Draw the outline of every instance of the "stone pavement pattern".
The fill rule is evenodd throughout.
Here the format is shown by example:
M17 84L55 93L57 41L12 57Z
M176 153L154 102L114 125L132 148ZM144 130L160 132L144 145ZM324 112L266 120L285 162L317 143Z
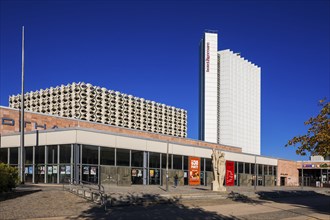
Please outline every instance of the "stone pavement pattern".
M65 191L59 185L31 185L26 187L28 191L21 189L24 195L3 200L0 195L0 219L45 219L49 220L60 219L118 219L122 220L127 219L192 219L196 220L201 219L290 219L294 220L305 219L321 219L330 220L330 196L329 189L325 189L305 188L302 194L293 193L297 196L277 198L277 195L285 195L285 193L300 189L290 188L281 188L281 194L273 193L268 195L270 198L258 199L252 188L229 189L238 192L239 198L235 196L225 199L232 194L220 194L214 193L206 187L180 187L176 188L170 187L168 192L164 191L164 188L156 186L111 187L108 191L111 194L118 196L133 196L138 197L145 194L152 195L156 197L171 196L179 198L170 203L161 204L153 203L149 204L111 207L105 212L103 208L89 202L77 196ZM260 188L267 192L272 192L273 188ZM250 197L245 196L244 194L251 195ZM30 191L32 190L42 190L40 191Z
M58 187L38 187L26 190L21 191L18 195L13 197L11 195L7 200L0 199L0 219L18 219L41 218L51 217L72 216L77 216L83 211L93 206L84 199L62 190L62 188L57 186Z

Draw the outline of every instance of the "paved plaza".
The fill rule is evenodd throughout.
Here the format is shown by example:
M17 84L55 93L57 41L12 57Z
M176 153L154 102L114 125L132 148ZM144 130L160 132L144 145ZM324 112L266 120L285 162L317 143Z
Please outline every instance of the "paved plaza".
M227 187L227 193L218 193L212 192L209 187L199 186L183 186L175 188L171 185L168 192L161 186L143 186L121 187L115 186L105 187L105 191L114 202L107 209L84 199L67 191L63 191L63 186L57 185L36 184L19 187L14 192L0 195L0 219L295 219L330 219L330 189L326 188L294 187L257 187L256 191L251 187Z

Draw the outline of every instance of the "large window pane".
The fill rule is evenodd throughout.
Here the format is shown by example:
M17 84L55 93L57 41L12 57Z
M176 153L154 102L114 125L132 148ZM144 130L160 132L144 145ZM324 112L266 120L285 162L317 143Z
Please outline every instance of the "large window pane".
M243 170L243 163L242 162L238 162L238 173L244 173Z
M262 164L258 164L258 175L261 176L263 175L263 165Z
M142 151L136 151L132 150L131 153L131 159L132 157L131 166L134 167L143 167L143 156L144 152ZM137 172L139 171L136 171L135 169L134 173L135 171Z
M264 175L268 175L268 165L264 165Z
M188 170L188 156L184 156L184 165L183 163L184 167L184 170Z
M10 164L18 164L18 148L10 148Z
M182 156L180 155L173 155L173 169L178 169L182 170Z
M60 163L71 163L71 145L60 145Z
M154 153L150 152L149 155L149 167L154 168L159 168L160 166L160 154L158 153Z
M251 174L253 174L254 176L255 172L255 168L256 170L255 164L251 164Z
M57 145L52 145L54 146L48 146L48 164L56 164L57 162Z
M39 147L35 147L35 163L38 164L44 164L45 162L45 146L37 146Z
M82 148L82 163L85 164L98 164L98 147L96 146L87 145L83 145Z
M273 166L269 165L268 167L269 169L268 170L269 172L268 173L269 175L273 175Z
M0 163L8 163L8 148L0 148Z
M250 172L250 163L245 163L245 174L249 174Z
M206 159L202 158L201 159L201 171L204 171L204 160Z
M114 158L115 154L115 150L114 148L102 147L101 148L101 153L100 151L101 161L101 165L114 165L115 157Z
M166 169L167 158L167 154L162 154L162 168L165 169ZM172 162L172 156L170 153L168 156L168 168L171 169L173 168L171 166Z
M33 147L25 147L25 164L33 164Z
M205 159L206 163L206 171L212 171L213 170L212 165L212 160L208 158Z
M116 156L117 162L117 166L129 166L130 152L129 150L123 149L118 149L116 150L117 156L116 154L117 158Z

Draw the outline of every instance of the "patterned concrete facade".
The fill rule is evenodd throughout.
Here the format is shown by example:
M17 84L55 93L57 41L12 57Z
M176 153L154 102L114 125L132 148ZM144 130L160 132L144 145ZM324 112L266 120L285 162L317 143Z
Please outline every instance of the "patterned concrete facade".
M63 85L33 92L26 93L24 102L26 110L36 112L48 114L94 122L145 131L180 137L187 137L187 111L182 109L151 101L114 91L84 83L71 83L73 84ZM13 96L9 96L9 107L20 109L20 95Z

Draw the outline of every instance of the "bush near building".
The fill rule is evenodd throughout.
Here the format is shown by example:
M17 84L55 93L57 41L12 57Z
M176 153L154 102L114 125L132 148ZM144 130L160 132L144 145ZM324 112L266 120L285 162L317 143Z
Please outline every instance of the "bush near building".
M9 166L9 165L2 163L0 163L0 193L9 191L15 188L19 181L17 168Z

